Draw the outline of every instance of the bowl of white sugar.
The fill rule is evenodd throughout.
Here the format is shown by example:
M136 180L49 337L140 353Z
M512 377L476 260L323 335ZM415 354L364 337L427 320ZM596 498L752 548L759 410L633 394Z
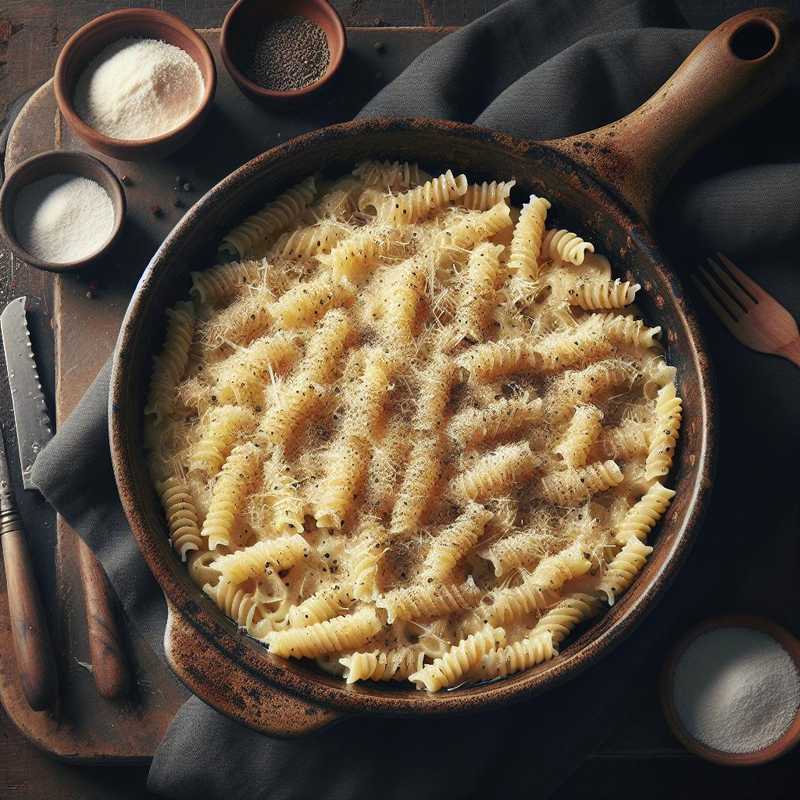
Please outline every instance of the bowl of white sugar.
M99 160L85 153L70 151L51 151L34 157L20 164L7 178L0 192L0 231L17 257L34 267L54 272L72 271L97 261L108 252L122 230L126 209L125 195L120 182L111 170Z
M662 673L661 696L666 719L674 734L688 750L713 763L732 766L747 766L765 763L781 756L800 743L800 641L787 630L768 620L750 616L732 616L708 620L692 630L677 643Z
M166 156L187 142L199 129L212 103L216 87L216 71L213 57L205 41L193 30L172 14L152 9L139 8L114 11L96 18L75 33L64 46L57 60L54 77L54 91L61 114L73 130L94 149L118 159L131 161Z

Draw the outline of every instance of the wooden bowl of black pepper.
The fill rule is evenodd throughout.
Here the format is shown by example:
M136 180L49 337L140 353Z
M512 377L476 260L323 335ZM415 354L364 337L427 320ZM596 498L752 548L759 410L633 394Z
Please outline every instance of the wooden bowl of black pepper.
M341 64L346 48L345 28L336 10L325 0L287 0L283 2L265 2L261 0L238 0L225 17L221 33L221 54L227 70L241 91L255 102L272 105L302 101L317 92L331 80Z

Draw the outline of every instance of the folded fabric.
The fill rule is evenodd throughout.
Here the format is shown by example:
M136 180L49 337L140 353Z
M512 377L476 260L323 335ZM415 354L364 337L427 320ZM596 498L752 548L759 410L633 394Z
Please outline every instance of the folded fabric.
M190 699L175 718L154 760L148 785L160 795L173 798L336 798L463 798L497 796L506 791L543 798L596 747L624 712L648 652L663 640L681 606L702 601L723 572L720 539L736 521L729 504L719 501L702 544L668 596L646 624L608 658L568 684L518 706L456 719L352 719L301 740L281 741L259 735L223 717L196 698ZM512 0L423 53L406 71L367 105L362 115L423 116L463 120L532 138L554 138L594 127L626 114L656 89L704 35L686 26L712 26L720 22L700 0L676 2L557 0ZM770 126L748 126L709 150L677 181L664 206L660 236L678 257L712 248L738 255L770 256L795 242L800 228L800 174L797 131L774 124L790 112L789 97L784 96L763 113ZM138 551L121 510L111 472L107 439L107 367L37 462L33 481L98 554L129 616L157 652L163 652L164 600ZM753 398L731 384L727 415L750 415ZM751 366L774 388L776 363L761 360ZM720 486L737 485L739 474L732 461L721 467ZM725 366L731 350L730 340L714 342L714 357ZM763 441L752 436L750 456L767 456ZM725 16L735 13L747 3L725 3ZM778 453L793 443L785 439L770 441ZM789 403L771 424L789 420ZM764 483L761 504L777 490Z

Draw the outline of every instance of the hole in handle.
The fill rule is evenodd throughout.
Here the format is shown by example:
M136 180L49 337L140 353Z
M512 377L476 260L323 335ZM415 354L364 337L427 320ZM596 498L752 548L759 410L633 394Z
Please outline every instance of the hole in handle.
M752 19L734 31L729 40L729 45L732 52L737 58L746 61L754 61L766 57L775 49L778 41L778 32L769 21L761 19Z

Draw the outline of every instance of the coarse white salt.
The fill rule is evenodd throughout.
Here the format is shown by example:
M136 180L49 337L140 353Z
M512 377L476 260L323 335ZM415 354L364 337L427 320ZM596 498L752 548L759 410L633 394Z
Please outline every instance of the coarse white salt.
M15 198L14 213L14 232L19 242L27 252L39 259L56 263L66 263L84 259L101 249L112 235L115 219L112 201L105 189L96 182L87 178L66 174L55 174L33 182L22 188Z
M675 670L673 689L673 703L679 718L688 733L707 746L726 753L753 753L768 747L782 736L794 721L800 707L800 675L792 657L776 639L766 633L745 627L724 627L707 632L694 639L680 657Z
M204 81L198 65L185 51L173 45L154 39L123 38L104 48L80 75L75 91L74 102L80 118L97 131L115 139L130 140L147 139L165 134L180 126L201 104L204 91Z

